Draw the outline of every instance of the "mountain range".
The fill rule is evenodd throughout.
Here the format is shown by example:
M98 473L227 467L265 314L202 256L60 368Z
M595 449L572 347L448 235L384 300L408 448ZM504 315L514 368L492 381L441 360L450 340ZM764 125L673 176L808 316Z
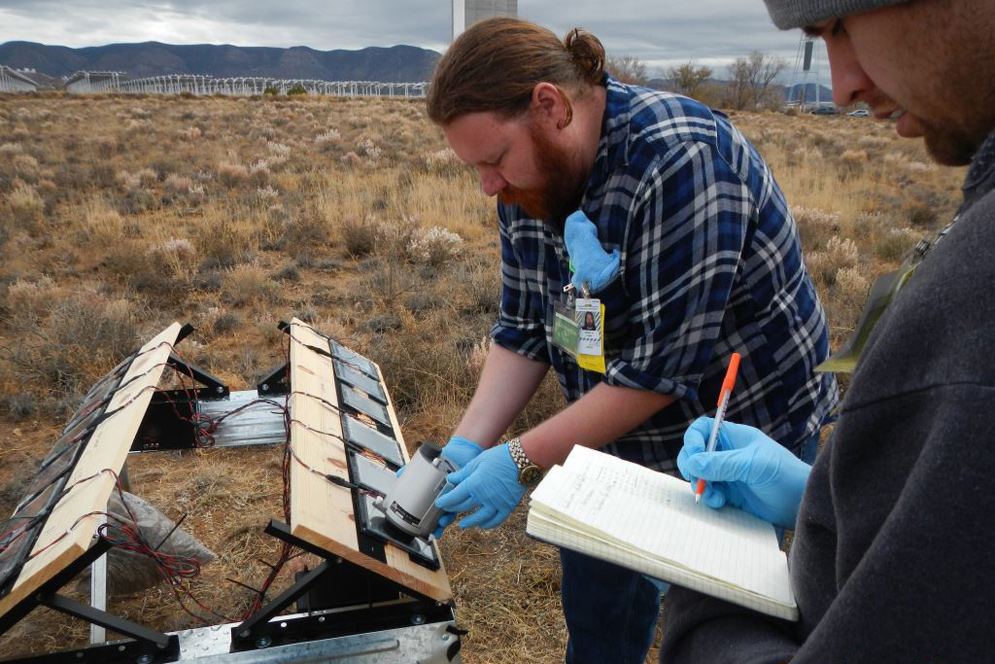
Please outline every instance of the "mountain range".
M28 68L55 78L69 75L77 71L121 71L135 78L167 74L197 74L221 77L266 77L283 79L362 80L389 82L417 82L429 80L440 54L435 51L403 45L384 48L371 47L353 51L347 50L320 51L306 47L279 48L269 47L242 47L230 45L175 45L153 42L73 48L20 41L0 43L0 63L16 69Z

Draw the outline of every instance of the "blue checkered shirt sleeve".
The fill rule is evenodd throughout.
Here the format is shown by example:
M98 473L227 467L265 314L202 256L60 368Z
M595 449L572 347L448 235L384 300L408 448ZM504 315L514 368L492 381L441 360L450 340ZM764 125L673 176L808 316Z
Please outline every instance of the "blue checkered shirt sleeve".
M498 206L502 265L502 291L499 316L491 331L492 340L499 345L529 359L549 363L546 341L544 304L533 288L529 288L526 270L523 265L525 258L519 255L510 235L504 206ZM537 228L527 246L542 246L543 239ZM536 254L528 258L533 265L538 259Z

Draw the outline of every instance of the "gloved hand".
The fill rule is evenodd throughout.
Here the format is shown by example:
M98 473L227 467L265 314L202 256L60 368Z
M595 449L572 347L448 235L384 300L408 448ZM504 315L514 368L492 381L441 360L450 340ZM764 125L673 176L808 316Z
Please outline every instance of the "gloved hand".
M759 430L748 426L723 421L714 453L704 452L713 422L713 418L701 417L691 425L684 435L684 446L678 456L677 463L681 472L694 488L699 478L706 479L707 485L702 497L708 506L717 509L728 503L781 527L794 528L799 507L811 467Z
M461 436L453 436L442 450L442 456L450 460L458 469L464 467L484 450L479 445ZM458 513L446 511L440 516L438 525L432 535L437 539L441 538L444 529L457 518ZM403 471L403 466L398 472Z
M615 249L610 255L603 249L598 239L596 225L579 210L567 217L565 224L564 239L569 256L575 271L571 281L579 294L585 281L589 282L589 289L592 294L601 289L618 275L620 263L619 251Z
M458 468L462 468L471 460L482 452L483 448L477 444L461 436L452 436L446 446L442 447L442 455L448 459Z
M451 512L462 513L477 510L462 519L459 525L463 529L476 526L485 529L494 528L504 521L521 500L527 488L518 482L519 471L510 454L507 443L503 443L482 452L461 469L449 475L449 484L434 504L439 508Z

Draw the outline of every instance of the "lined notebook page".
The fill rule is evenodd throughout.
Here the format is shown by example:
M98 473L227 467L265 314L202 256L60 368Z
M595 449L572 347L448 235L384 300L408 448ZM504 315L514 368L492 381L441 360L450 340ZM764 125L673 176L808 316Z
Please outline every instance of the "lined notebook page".
M528 532L545 539L569 537L577 541L557 543L615 561L764 611L762 598L793 608L785 555L779 549L772 525L734 508L715 510L695 503L689 483L587 448L575 447L563 467L553 468L533 493ZM635 563L640 560L658 563L651 572ZM688 583L689 576L700 578L700 583Z

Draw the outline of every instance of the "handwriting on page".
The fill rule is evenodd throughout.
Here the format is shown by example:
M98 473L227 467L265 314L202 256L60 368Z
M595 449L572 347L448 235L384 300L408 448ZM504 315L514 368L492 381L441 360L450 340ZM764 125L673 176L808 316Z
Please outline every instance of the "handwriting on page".
M556 508L565 515L649 555L692 569L726 583L790 601L784 582L785 566L770 524L739 510L731 509L715 510L695 503L690 485L685 481L638 466L596 451L578 447L574 449L563 467L565 480L556 495Z

